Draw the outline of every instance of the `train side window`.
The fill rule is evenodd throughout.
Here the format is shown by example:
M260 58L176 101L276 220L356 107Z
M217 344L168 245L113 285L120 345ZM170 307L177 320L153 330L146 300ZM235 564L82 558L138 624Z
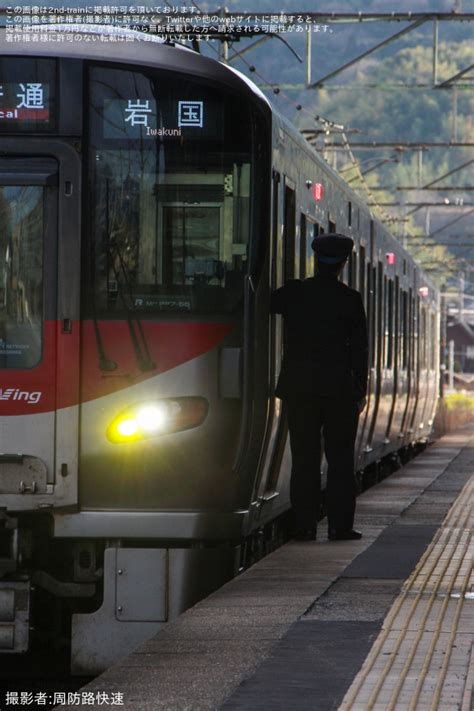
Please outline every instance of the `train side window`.
M366 251L364 246L360 244L359 259L359 290L365 302L365 307L367 303L366 297L365 290L366 260Z
M430 315L427 308L425 310L426 326L425 325L426 339L426 367L429 368L431 359L431 347L432 345L431 341L432 337Z
M425 312L425 326L424 331L425 337L424 339L425 343L425 347L424 360L425 368L429 368L429 353L430 333L429 335L430 322L428 314L428 310L425 305L424 314Z
M384 368L387 367L388 341L388 292L387 283L388 279L386 275L383 278L383 298L380 302L383 304L382 323L382 363Z
M336 223L329 219L328 222L328 232L331 233L336 233Z
M367 321L369 332L369 362L372 368L375 364L375 306L374 301L375 279L375 272L370 263L367 263L366 270L367 277L366 280L366 303Z
M370 223L370 243L369 258L372 259L374 258L375 232L375 225L373 220L371 220Z
M433 348L432 348L434 340L434 332L432 316L430 308L428 306L427 313L427 328L428 332L427 351L427 367L431 369L431 359L432 361L431 355Z
M282 285L281 252L281 246L278 239L280 230L279 215L279 201L280 179L280 174L274 170L273 176L272 191L272 256L271 279L271 284L272 290Z
M285 186L285 199L284 232L284 281L294 278L295 272L295 244L296 210L295 191L288 186Z
M430 313L427 307L426 312L426 357L425 355L426 361L426 367L428 370L431 366L431 360L432 342L433 334L431 328L432 324L431 323Z
M424 354L424 360L425 368L429 368L429 345L431 341L430 322L428 310L426 305L424 310L425 316L425 326L424 331L425 335Z
M372 346L372 364L374 368L377 362L379 347L379 341L378 314L380 310L379 292L378 285L377 269L374 265L371 270L371 288L370 292L371 306Z
M341 279L343 283L349 286L350 284L351 277L352 263L352 255L350 255L348 259L347 259L343 270Z
M318 233L318 225L314 223L306 218L306 229L305 248L305 252L301 251L302 259L304 254L305 265L304 271L305 279L314 276L315 264L314 253L311 246L312 241Z
M386 341L385 366L387 369L391 369L393 365L393 352L394 330L394 282L389 278L385 283L386 292L385 296L386 306L385 327L386 333Z
M415 341L414 346L414 356L415 366L418 372L422 368L421 349L422 329L421 331L422 325L420 299L416 296L414 296L414 315L415 320L414 325L414 337Z
M357 274L357 255L354 250L349 257L346 268L347 274L347 281L348 285L352 288L356 288Z
M424 306L421 307L420 332L420 363L422 368L425 369L427 364L426 361L426 355L427 351L426 347L427 343L427 327L426 310Z
M377 330L377 362L378 368L382 368L384 353L384 306L385 302L384 298L385 294L384 285L383 264L378 261L377 274L376 305L377 309L376 332Z
M433 312L430 317L431 323L430 351L430 369L435 371L436 365L437 350L437 346L436 321L435 314Z
M400 366L401 362L401 320L402 316L401 311L401 290L398 276L396 275L394 285L394 340L393 359L394 367L397 371Z
M406 369L408 362L408 348L409 344L408 339L408 295L406 291L402 291L402 313L401 334L402 344L401 342L402 365L402 369Z
M299 279L305 279L307 275L306 273L307 261L307 220L305 214L300 214L300 233L299 256Z

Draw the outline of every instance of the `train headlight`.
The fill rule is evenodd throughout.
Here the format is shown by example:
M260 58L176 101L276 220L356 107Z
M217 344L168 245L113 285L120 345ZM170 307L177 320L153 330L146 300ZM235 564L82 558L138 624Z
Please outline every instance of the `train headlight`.
M139 409L137 413L137 422L139 427L143 432L152 433L157 433L166 427L167 420L169 420L169 414L166 406L148 405Z
M164 434L168 434L192 428L200 425L205 420L208 410L208 402L202 397L178 397L173 399L168 398L138 403L129 407L115 418L107 429L107 438L114 443L122 443L140 440Z
M138 430L138 426L136 420L131 418L127 418L122 420L117 423L117 432L120 436L125 437L131 437L135 435Z

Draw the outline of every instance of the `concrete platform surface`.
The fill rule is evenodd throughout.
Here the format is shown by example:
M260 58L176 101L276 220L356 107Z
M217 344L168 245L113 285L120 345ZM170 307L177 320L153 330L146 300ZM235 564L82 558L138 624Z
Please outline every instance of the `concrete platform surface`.
M473 676L471 652L474 628L472 590L472 493L474 466L474 439L472 426L441 438L415 460L358 498L356 524L364 533L362 541L328 542L324 523L320 526L318 542L289 542L170 623L162 631L80 691L124 695L121 708L129 710L203 711L209 709L327 711L341 707L345 709L470 709ZM424 674L423 684L412 679L414 672L405 661L412 655L418 680ZM415 689L420 705L410 706L409 695ZM430 706L430 698L441 700L446 706ZM463 489L461 496L443 525L443 520ZM401 671L409 682L399 683ZM397 685L401 701L394 698ZM437 674L441 665L444 682ZM58 708L79 708L77 704Z

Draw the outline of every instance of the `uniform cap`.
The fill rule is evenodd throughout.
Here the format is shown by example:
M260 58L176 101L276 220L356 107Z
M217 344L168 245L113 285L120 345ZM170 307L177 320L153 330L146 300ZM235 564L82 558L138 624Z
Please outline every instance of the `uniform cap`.
M313 250L318 256L319 261L324 263L335 264L343 261L348 258L354 246L354 242L350 237L337 233L331 233L329 234L321 234L314 238L311 245Z

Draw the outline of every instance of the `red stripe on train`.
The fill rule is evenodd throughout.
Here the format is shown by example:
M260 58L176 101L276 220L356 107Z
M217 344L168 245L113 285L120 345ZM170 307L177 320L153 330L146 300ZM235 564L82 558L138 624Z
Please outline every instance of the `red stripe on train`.
M228 323L160 322L141 321L142 336L137 323L133 322L134 333L142 356L146 356L145 342L154 368L145 371L140 368L139 357L128 323L124 321L98 321L98 335L92 321L83 321L80 330L77 321L73 325L71 334L61 333L61 322L48 322L44 323L43 356L40 364L36 368L16 370L0 369L0 415L20 415L44 413L92 400L141 382L191 360L216 347L235 326ZM103 356L116 364L116 369L108 371L100 370L100 341Z

